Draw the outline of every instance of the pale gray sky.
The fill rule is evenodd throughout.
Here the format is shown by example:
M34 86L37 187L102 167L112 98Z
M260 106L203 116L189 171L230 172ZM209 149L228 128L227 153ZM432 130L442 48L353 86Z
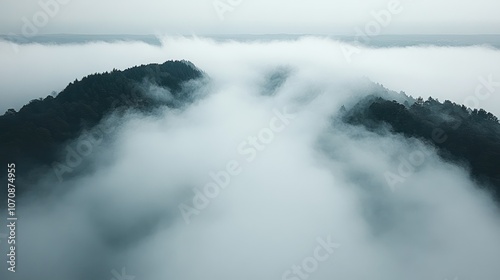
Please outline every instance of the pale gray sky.
M0 33L5 34L13 33L22 34L24 26L26 32L36 34L65 33L88 34L153 34L157 33L180 34L243 34L286 33L331 34L353 34L356 27L363 28L374 18L371 13L386 9L391 1L398 1L402 8L401 12L392 15L388 25L382 27L381 34L493 34L500 33L500 0L466 0L460 1L448 0L333 0L298 0L294 1L278 0L124 0L117 1L87 0L2 0L0 4ZM58 3L57 6L51 5L53 13L45 12L41 3ZM36 27L35 31L27 26L26 19ZM219 3L219 14L214 7L214 3ZM50 15L44 18L43 12Z

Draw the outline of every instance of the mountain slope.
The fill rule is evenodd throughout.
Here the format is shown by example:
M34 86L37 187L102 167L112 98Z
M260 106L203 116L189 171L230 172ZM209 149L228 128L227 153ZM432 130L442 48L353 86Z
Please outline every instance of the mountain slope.
M403 104L380 97L370 95L360 101L349 110L345 111L342 119L347 123L354 125L361 125L372 131L381 131L381 128L388 125L391 131L395 133L400 133L408 137L413 137L421 139L437 147L440 156L446 160L466 165L475 179L487 186L500 202L500 125L497 117L481 109L472 110L464 106L453 103L447 100L443 103L431 98L424 102L421 98L412 104Z
M57 158L57 152L63 143L75 139L85 129L90 129L100 122L107 114L124 109L135 109L145 112L159 106L166 106L174 108L193 101L194 97L182 88L186 82L203 77L203 73L187 61L169 61L162 64L154 64L138 66L122 71L114 70L109 73L94 74L69 84L64 90L55 97L49 96L44 99L33 100L16 112L12 109L8 110L0 119L0 156L2 163L13 162L17 164L19 171L26 175L33 167L51 165ZM159 94L164 96L152 96L148 94L153 86Z

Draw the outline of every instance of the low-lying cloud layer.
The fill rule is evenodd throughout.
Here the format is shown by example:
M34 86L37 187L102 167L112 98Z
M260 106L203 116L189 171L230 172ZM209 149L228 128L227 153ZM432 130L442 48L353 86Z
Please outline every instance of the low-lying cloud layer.
M0 73L3 78L0 89L3 93L0 113L11 108L18 109L31 99L48 96L52 91L60 92L68 83L91 73L109 71L114 68L123 69L140 64L161 63L170 59L189 60L212 76L219 75L223 79L231 79L250 66L268 67L274 65L301 67L313 63L333 71L367 77L395 91L403 91L416 97L447 99L460 104L465 103L470 96L474 96L478 86L482 85L481 77L486 79L490 76L498 84L500 80L500 51L486 47L436 47L430 46L395 48L379 48L375 49L352 45L328 39L308 37L297 40L262 42L256 41L245 43L231 42L219 43L203 38L163 37L163 46L159 47L139 42L133 43L93 43L82 45L17 45L0 41ZM468 106L477 105L500 116L500 94L496 93L477 103L470 100ZM328 79L336 79L328 72L318 73Z
M454 279L497 279L500 275L500 222L497 210L488 194L479 191L462 168L443 162L432 148L415 140L393 135L379 135L335 121L339 108L370 92L371 85L359 77L364 75L395 90L404 90L409 94L451 99L457 102L474 92L478 77L499 73L500 52L483 48L448 48L363 49L349 64L342 51L343 44L325 39L309 38L291 42L217 43L205 39L165 38L163 49L142 45L104 44L66 47L22 46L22 52L56 54L64 48L60 59L77 49L93 53L99 59L108 50L132 51L115 68L130 66L146 56L150 59L188 59L205 71L212 80L202 89L204 97L187 108L173 111L165 110L159 117L131 113L121 120L110 118L109 122L120 122L112 137L98 146L86 160L94 166L94 173L61 182L41 181L55 190L49 195L24 197L18 208L20 218L17 274L8 274L2 269L0 274L7 279L111 279L125 271L139 280L168 279L346 279ZM397 171L403 158L411 158L418 151L425 156L416 170L394 189L388 183L384 174ZM480 107L498 109L498 96L492 94ZM83 61L74 63L71 73L87 70ZM44 84L34 75L25 75L36 84ZM151 54L138 54L142 48L150 48ZM103 59L101 68L115 61ZM161 89L154 89L153 95L161 94Z

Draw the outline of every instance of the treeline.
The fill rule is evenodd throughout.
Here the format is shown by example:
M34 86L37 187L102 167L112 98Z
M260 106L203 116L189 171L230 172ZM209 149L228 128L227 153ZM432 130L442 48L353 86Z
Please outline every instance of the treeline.
M492 191L500 202L500 126L498 118L492 114L482 109L471 109L447 100L442 103L432 97L425 101L421 97L411 104L407 102L401 103L374 96L369 96L358 102L352 109L344 111L343 120L351 125L362 125L371 131L379 131L384 124L389 126L393 133L402 133L407 137L413 137L421 139L437 147L441 157L448 161L463 163L467 164L473 177Z
M33 100L23 107L17 112L13 109L9 109L0 119L0 156L2 163L11 162L17 163L18 171L25 175L34 167L38 166L49 165L56 160L57 152L62 144L77 137L83 129L90 129L100 122L106 115L113 111L132 108L143 111L149 110L157 106L164 105L174 107L180 104L192 101L192 97L183 90L183 84L188 81L202 77L203 73L187 61L169 61L162 64L154 64L138 66L122 71L114 70L110 72L90 75L79 81L74 81L55 97L51 96ZM168 89L174 97L174 101L162 104L156 99L150 97L145 93L148 89L146 85L150 84Z

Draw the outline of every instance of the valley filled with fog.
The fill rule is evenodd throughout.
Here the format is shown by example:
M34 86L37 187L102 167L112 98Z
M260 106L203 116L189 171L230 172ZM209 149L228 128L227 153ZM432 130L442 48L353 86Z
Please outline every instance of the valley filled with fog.
M55 178L52 169L19 197L18 272L4 279L112 279L111 271L124 269L138 280L171 279L207 280L228 279L338 279L347 280L370 279L477 279L494 280L500 278L500 212L493 196L470 173L466 165L442 159L433 143L391 132L388 128L375 131L342 121L342 113L370 94L413 104L418 97L445 100L500 116L500 50L487 46L443 46L423 45L375 48L322 37L309 36L283 40L217 40L200 37L158 37L162 45L151 45L144 42L94 42L82 44L14 44L0 41L0 92L11 93L2 97L1 113L11 108L17 111L30 100L58 94L69 84L90 74L125 69L138 65L179 60L203 72L203 79L183 83L182 91L195 97L191 103L173 108L164 105L152 114L132 109L120 114L109 113L99 124L114 130L91 144L92 151L80 159L89 166L84 173ZM171 91L144 80L145 96L161 101L172 101ZM65 145L78 146L81 139L74 139ZM388 174L397 174L396 184ZM0 270L2 280L8 272Z

